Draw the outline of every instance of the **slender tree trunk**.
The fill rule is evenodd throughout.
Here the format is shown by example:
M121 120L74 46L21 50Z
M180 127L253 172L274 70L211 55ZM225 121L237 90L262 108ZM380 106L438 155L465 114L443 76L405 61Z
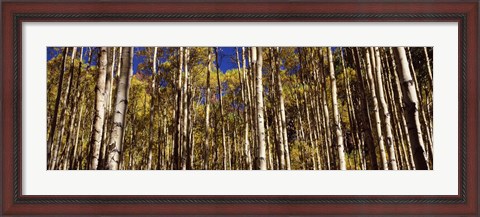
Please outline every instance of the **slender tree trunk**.
M397 101L399 105L401 123L401 127L405 135L405 140L409 151L409 159L411 166L412 169L415 169L415 165L414 161L412 148L410 140L409 132L405 117L403 114L405 114L405 106L404 108L402 89L397 71L398 71L399 67L397 67L396 62L394 55L392 47L391 49L390 47L389 51L392 61L393 75L394 75L396 90L397 96L396 94Z
M208 54L207 75L206 83L205 104L205 130L204 151L204 169L206 170L210 169L208 168L209 160L209 151L210 153L209 146L210 139L209 136L210 125L209 121L210 105L209 106L210 100L210 79L212 60L212 55L211 48L207 48L208 50Z
M125 119L128 103L128 90L130 86L130 79L133 72L133 59L134 51L133 47L123 47L122 50L122 67L121 72L119 76L117 87L117 93L115 103L115 113L113 121L113 128L111 134L111 141L107 147L108 155L108 169L113 170L118 170L122 153L122 148L124 131L125 127Z
M182 170L186 170L187 168L187 152L188 148L186 147L190 144L187 144L188 131L187 127L188 123L188 118L189 114L188 113L189 109L187 103L188 105L188 94L189 96L188 89L189 82L188 61L189 51L188 47L186 47L183 54L184 56L184 64L185 80L183 86L182 94L183 96L183 120L182 133L181 138L182 136L182 143L181 141L182 147Z
M251 108L251 103L250 98L251 100L250 83L247 74L246 64L246 60L245 47L242 47L242 60L243 80L245 81L244 88L244 90L245 88L247 93L245 97L244 104L245 105L243 114L244 116L245 125L244 130L244 153L245 157L246 165L249 170L252 170L252 162L250 148L249 135L249 131L250 129L249 124L252 120L251 116L248 115Z
M222 136L223 156L223 169L226 170L227 168L227 156L226 143L225 126L224 119L223 106L223 102L222 85L220 81L220 73L219 68L220 68L218 60L218 48L215 48L216 65L217 79L218 89L220 108L220 117Z
M328 58L329 62L330 78L331 84L332 98L332 102L334 119L334 123L335 131L337 139L337 147L339 159L340 170L346 170L346 165L344 152L343 137L340 120L340 114L338 110L337 93L336 81L334 67L332 54L331 47L328 47Z
M258 145L258 164L260 170L266 170L266 155L265 138L264 113L263 109L264 105L263 98L262 72L263 60L263 56L262 47L256 47L256 53L257 57L256 66L256 92L257 98L256 96L257 102L257 118L258 140L259 144Z
M377 98L375 84L375 80L372 74L372 68L370 58L370 53L368 49L369 48L365 49L365 56L367 64L367 73L370 85L371 96L373 100L373 107L375 115L375 122L378 140L383 169L388 171L388 163L385 151L384 142L381 125L380 113Z
M56 131L57 119L60 102L62 94L63 80L64 75L66 71L66 67L68 48L64 48L63 50L63 54L62 69L60 72L59 80L58 82L57 91L54 110L52 121L50 121L51 124L47 142L47 146L48 158L49 160L53 160L51 154L52 145L54 136ZM48 166L50 167L50 163Z
M77 127L76 132L75 140L74 141L73 154L71 159L69 168L70 170L74 169L75 162L77 158L78 141L80 132L80 127L82 123L82 117L84 109L84 108L81 104L83 100L83 96L85 95L82 95L82 97L80 100L80 106L79 119L78 119L76 127Z
M60 116L63 117L60 122L60 129L58 134L57 145L55 147L54 158L53 169L60 169L61 165L62 159L57 159L57 155L61 152L60 154L61 158L65 157L64 153L67 145L68 145L68 137L64 145L63 142L63 136L65 132L65 126L68 122L66 124L68 113L71 111L72 103L70 99L72 90L74 69L75 69L74 62L76 54L77 47L73 47L72 54L70 61L70 65L68 82L66 90L66 97L64 97L64 101L62 103L63 106L61 108ZM70 113L70 122L72 118L72 116Z
M378 165L376 155L371 126L369 122L369 117L368 101L365 95L367 89L363 83L364 81L361 70L361 64L360 53L357 48L354 48L354 54L355 52L354 58L356 61L356 72L357 80L360 85L360 89L363 91L358 91L361 99L361 112L360 114L362 130L363 137L367 146L370 157L371 162L370 163L370 169L378 170Z
M90 146L92 147L90 166L89 169L96 170L98 166L101 144L105 114L105 87L107 68L107 48L102 46L99 60L100 58L99 71L98 78L96 88L96 99L95 108L96 116L94 124L94 129L92 134L92 138Z
M428 169L424 151L424 147L422 137L422 133L419 118L419 105L414 83L411 76L407 59L406 53L404 47L396 47L394 50L396 60L401 64L398 65L400 74L400 79L402 86L402 91L404 92L405 114L409 131L410 142L411 142L415 164L417 170L426 170Z
M404 168L410 170L411 168L409 159L409 155L407 153L405 145L409 143L405 138L403 133L401 121L399 116L403 117L401 113L400 114L401 108L401 104L402 102L401 97L396 99L394 92L393 84L398 84L398 76L396 78L395 66L392 70L389 59L386 50L385 52L385 60L387 71L388 69L387 76L387 85L388 93L390 104L392 109L393 117L394 132L396 132L397 143L400 149L401 149L400 153L399 160L402 161L400 164L404 163ZM401 91L399 85L397 90ZM395 75L392 79L391 75L395 74ZM393 65L395 63L392 61Z
M283 129L281 125L280 114L277 101L276 93L279 92L278 87L276 80L277 76L275 76L276 72L278 75L279 71L272 71L277 69L275 65L274 57L272 49L269 49L270 59L270 67L271 71L270 76L271 77L270 82L270 86L267 87L272 90L269 98L271 102L273 120L274 124L274 142L276 145L278 165L278 170L283 170L286 168L285 163L285 153L283 137ZM267 135L267 147L269 146L268 141L269 136L268 135L268 129L266 129ZM265 110L265 119L268 124L268 120L267 116L268 114Z
M152 168L153 154L152 148L153 150L153 127L154 129L153 123L155 115L155 102L156 84L157 68L156 63L157 65L157 53L158 47L154 47L153 53L152 68L152 72L151 93L151 97L150 106L149 117L150 115L149 122L149 136L148 155L147 170L151 170Z
M181 153L180 149L181 141L181 121L182 103L182 88L181 90L182 85L183 57L183 47L180 47L178 56L179 60L179 70L177 83L176 88L177 93L176 100L175 120L174 135L174 141L173 166L174 170L182 169L181 168L181 163L179 157Z
M428 53L427 47L424 47L424 51L426 62L428 73L429 78L430 82L432 82L433 85L433 78L431 66L430 59Z
M280 70L279 50L278 46L275 51L276 68L277 78L277 82L279 98L280 110L281 124L283 135L284 146L285 154L285 159L287 170L291 170L291 164L289 148L288 140L287 127L286 118L285 105L284 98L283 87Z
M77 78L75 82L75 95L72 102L69 102L69 107L70 115L71 117L69 131L68 129L66 140L66 149L65 153L66 157L64 159L63 165L65 170L70 167L71 161L70 153L74 151L71 148L73 141L72 135L74 131L74 126L77 113L78 102L80 99L80 94L83 93L83 88L81 91L79 87L80 81L81 69L82 61L81 61L83 54L83 48L80 48L81 51L79 61L79 65L77 73ZM73 71L72 69L72 73L73 75ZM74 67L73 64L72 67Z
M418 99L419 103L419 107L418 107L420 114L420 123L424 123L420 125L425 129L422 129L424 142L425 146L424 146L428 169L430 169L431 162L433 162L432 157L433 159L433 144L430 133L431 133L430 126L426 118L424 104L427 104L427 100L422 100L423 97L420 85L417 79L416 72L415 68L414 67L412 58L411 53L409 48L406 48L407 53L411 70L412 74L412 76L416 89Z
M377 81L379 93L379 96L383 111L385 123L386 135L386 142L389 153L390 160L390 164L393 170L398 170L397 165L395 153L395 147L393 135L392 133L391 116L385 97L382 79L382 70L383 72L379 49L376 46L375 50L376 70Z

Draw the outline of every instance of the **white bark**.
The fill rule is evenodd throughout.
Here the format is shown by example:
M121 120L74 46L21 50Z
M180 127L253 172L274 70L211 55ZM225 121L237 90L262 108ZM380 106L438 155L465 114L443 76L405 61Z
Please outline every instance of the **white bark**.
M156 83L156 77L157 69L156 65L157 61L157 53L158 47L154 47L152 65L152 71L151 94L150 109L149 113L150 117L149 122L149 140L148 155L147 170L151 170L152 168L153 155L152 151L153 145L153 133L154 135L153 128L153 124L155 113L155 103ZM160 145L158 148L160 149Z
M382 131L381 124L380 114L377 97L374 78L372 74L372 68L370 60L370 54L367 47L367 49L365 49L366 53L366 57L365 57L367 65L367 75L369 80L371 93L371 97L373 98L373 107L375 115L375 123L377 134L379 145L382 163L383 168L384 170L388 170L388 162L386 156Z
M385 97L382 79L382 65L380 57L380 53L378 47L375 48L376 71L377 81L379 93L379 97L382 107L384 116L386 132L386 142L389 153L390 160L390 164L393 170L398 170L397 165L395 153L395 147L394 140L392 132L391 117L387 103Z
M97 81L96 90L96 99L95 108L96 114L92 138L91 146L92 150L91 154L90 169L95 171L98 167L101 144L105 114L105 87L106 83L107 63L107 48L102 46L99 61L99 73Z
M418 170L426 170L428 169L426 161L425 150L422 137L422 132L419 118L419 104L415 84L410 73L409 65L404 47L396 47L394 50L396 59L398 59L400 69L399 78L402 85L403 98L405 105L405 115L409 132L410 141L412 146L414 159L415 163L415 168Z
M115 113L113 121L113 128L111 134L111 141L107 147L108 155L107 163L108 161L108 169L113 170L118 170L119 166L122 149L123 138L125 122L125 118L127 109L128 101L128 91L130 84L130 74L133 74L133 47L126 47L122 49L122 68L119 76L117 88L117 93L115 103Z
M328 58L329 62L330 78L331 84L332 98L332 102L334 119L334 123L335 131L337 139L337 144L338 155L340 163L340 170L346 170L346 164L344 152L343 138L341 126L340 121L340 114L338 110L337 93L336 81L334 67L332 54L331 47L328 47Z
M257 57L256 66L257 64L256 71L256 89L257 95L256 93L257 107L257 120L258 138L259 146L258 144L259 152L258 150L259 156L258 155L259 169L262 170L266 170L266 156L265 137L264 114L263 90L262 79L262 71L263 59L262 55L263 53L261 47L253 48L253 50L256 50Z

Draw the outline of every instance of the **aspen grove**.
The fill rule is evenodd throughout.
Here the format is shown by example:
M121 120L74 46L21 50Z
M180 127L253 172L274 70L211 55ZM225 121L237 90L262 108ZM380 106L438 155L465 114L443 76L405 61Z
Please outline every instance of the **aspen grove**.
M47 169L52 170L433 170L433 47L47 47Z

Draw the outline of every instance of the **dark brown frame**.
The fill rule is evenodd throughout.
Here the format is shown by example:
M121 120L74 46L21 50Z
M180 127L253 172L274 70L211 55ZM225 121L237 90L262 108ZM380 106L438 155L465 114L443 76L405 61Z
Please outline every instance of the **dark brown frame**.
M478 22L479 2L475 0L459 2L446 1L422 2L342 2L338 3L326 2L277 2L243 3L224 2L220 3L205 2L179 3L153 2L72 2L68 3L43 0L43 2L2 2L2 53L0 125L2 167L2 215L23 214L43 214L47 215L62 214L104 215L127 214L135 215L146 214L339 214L348 215L369 214L427 214L438 215L443 214L476 216L480 214L478 203L478 115ZM442 22L451 21L459 23L459 67L457 75L451 74L459 77L459 139L458 143L459 153L459 195L453 196L290 196L93 196L30 196L22 195L21 176L22 113L21 54L21 24L26 21L131 21L140 22L163 21L279 21L284 22L307 21L374 21L378 22L391 21L425 21Z

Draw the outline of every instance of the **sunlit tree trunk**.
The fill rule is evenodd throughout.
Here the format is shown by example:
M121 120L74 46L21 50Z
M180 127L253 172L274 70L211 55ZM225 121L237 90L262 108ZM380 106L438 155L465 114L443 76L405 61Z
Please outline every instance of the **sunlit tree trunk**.
M79 118L77 122L76 129L76 134L75 139L73 145L74 145L73 150L73 154L71 159L70 160L69 168L70 170L74 169L75 164L76 162L77 156L78 144L80 132L80 127L82 124L82 117L84 109L84 108L81 104L83 100L83 94L82 97L80 100L80 107Z
M209 121L210 105L209 106L210 100L210 78L212 63L212 55L211 48L207 48L208 49L208 53L207 74L206 82L205 103L205 130L204 151L204 157L203 155L204 160L203 165L205 170L209 169L208 165L209 163L209 155L210 149L209 144L210 140L209 136L210 125Z
M272 113L272 117L269 119L273 119L273 130L274 143L276 147L277 157L277 170L283 170L286 168L285 163L285 149L283 138L283 129L281 125L280 116L279 105L277 97L277 93L279 92L276 80L278 76L274 75L279 73L275 64L276 64L274 58L273 49L269 49L270 71L270 84L267 88L273 91L269 91L269 99L271 106ZM268 129L266 129L266 132L267 150L269 146L269 136ZM268 113L269 112L265 111L265 118L268 127Z
M425 146L424 146L426 158L427 160L427 166L430 170L431 161L433 157L433 144L431 134L430 125L426 119L425 110L424 104L426 104L426 100L422 100L423 96L422 95L421 87L419 83L416 75L416 71L414 67L412 58L411 53L409 48L405 48L408 56L407 61L409 60L410 69L412 73L412 76L414 84L417 93L418 103L419 101L418 107L419 105L418 109L420 113L420 120L421 126L423 126L422 132L424 137L424 142Z
M263 88L262 81L262 76L263 56L262 47L256 47L256 53L257 57L256 66L256 89L257 119L258 141L258 164L260 170L266 170L266 154L265 139L264 116Z
M105 87L107 68L107 48L102 46L101 51L99 58L99 72L97 80L96 91L96 99L95 108L96 116L94 124L94 128L90 145L92 148L90 165L89 169L96 170L98 166L103 128L104 121L105 115Z
M149 136L148 155L147 170L151 170L152 168L153 155L152 151L153 147L153 130L154 126L153 125L155 113L155 98L156 88L157 66L157 52L158 48L154 47L153 53L152 66L152 73L151 92L150 109L149 114L150 118L149 119Z
M280 70L279 50L278 46L274 52L275 54L275 58L276 62L275 63L276 67L278 92L279 95L280 113L282 132L285 154L285 161L287 169L288 170L292 169L291 168L291 164L289 148L287 130L286 116L285 107L283 88L282 80Z
M338 108L336 79L335 74L332 54L331 47L328 47L328 58L329 62L330 78L331 84L332 98L332 102L334 119L334 123L335 131L337 139L337 145L336 143L338 153L340 170L346 170L346 164L344 152L343 137L340 120L340 114Z
M389 59L387 53L386 49L384 55L385 60L385 64L387 69L386 77L387 81L386 84L388 90L388 94L391 110L393 115L392 122L394 127L395 137L397 141L397 148L400 148L401 150L399 155L397 155L399 160L400 165L404 165L402 169L406 169L410 170L411 168L409 159L409 155L407 154L407 150L405 145L408 143L405 139L401 122L399 116L403 117L400 106L402 102L401 98L396 98L395 95L393 85L397 83L398 78L391 76L395 74L394 69L392 70ZM395 63L392 61L393 65Z
M404 47L395 47L394 50L396 60L400 63L398 66L399 67L401 86L402 86L403 98L405 106L405 115L409 132L410 141L412 146L416 170L426 170L428 169L424 151L424 147L422 138L422 134L419 117L419 111L418 109L419 105L414 83L411 76L407 59L406 53Z
M424 52L426 61L427 69L429 77L430 82L433 82L433 78L431 66L430 59L428 54L427 47L424 47Z
M186 170L187 168L187 153L188 155L187 147L187 143L188 131L187 127L189 119L188 116L189 116L188 111L189 111L188 102L189 95L188 90L189 81L188 62L189 51L188 47L186 47L183 54L184 56L184 65L185 81L184 81L182 93L183 97L183 111L182 138L182 170Z
M223 156L223 169L226 170L227 168L227 155L226 144L225 125L224 121L223 104L222 84L220 81L220 72L219 68L220 68L218 60L218 48L215 49L216 65L217 79L218 89L220 108L220 116L221 128L222 136Z
M72 120L72 115L71 113L73 105L70 99L71 97L75 66L74 65L75 58L77 49L77 47L73 47L70 63L69 76L68 81L65 92L66 97L63 98L63 100L60 112L60 117L62 117L60 123L60 128L57 139L57 145L55 146L55 150L53 159L54 161L52 170L56 168L60 169L61 159L57 159L58 154L60 153L61 157L64 157L66 146L68 146L68 137L67 138L63 146L63 136L65 132L65 127L67 119L67 116L70 116L70 123ZM67 135L68 136L68 132Z
M382 65L380 57L380 52L377 46L375 49L376 71L377 81L378 87L379 97L382 107L385 122L386 140L386 144L389 152L390 166L391 166L393 170L397 170L397 165L395 153L395 147L394 140L392 132L391 117L385 96L383 84L382 79L382 71L383 73Z
M124 133L125 123L125 119L128 103L128 90L130 86L130 78L133 73L133 59L134 51L133 47L123 47L122 50L122 68L119 77L117 86L117 90L115 104L115 114L113 120L113 126L111 134L111 141L107 147L108 155L107 163L108 161L108 169L113 170L118 170L122 152L123 137Z
M67 131L65 152L65 156L63 164L63 169L65 170L70 167L71 162L72 164L71 157L71 152L72 152L71 148L73 141L73 136L75 121L77 114L77 110L81 94L83 94L83 88L81 91L79 86L80 82L81 68L82 64L83 48L80 48L81 52L80 51L79 65L77 73L77 78L75 82L75 94L73 99L72 102L68 102L70 106L69 111L70 111L70 115L71 117L69 130ZM74 67L73 64L72 67ZM73 74L73 69L72 72Z
M243 114L244 116L245 125L244 130L244 153L245 157L246 165L249 170L252 170L252 162L250 148L249 135L249 131L250 129L249 124L252 118L248 115L251 108L251 95L249 86L249 82L250 83L247 75L246 62L246 51L245 47L242 47L242 65L244 85L244 88L247 92L245 97L244 104L245 105Z
M112 54L112 59L108 58L107 63L107 67L106 84L105 89L106 111L105 109L106 114L104 120L104 127L102 135L101 155L100 156L99 168L103 169L106 165L106 148L109 139L108 135L110 127L111 119L111 112L112 102L111 104L112 97L114 74L115 66L114 68L115 63L116 49L115 47L111 48L107 48L107 55Z
M375 83L374 76L373 78L372 72L371 59L369 50L365 48L365 57L367 65L367 73L370 85L370 88L371 96L373 100L373 108L375 115L375 123L378 141L382 163L382 169L387 170L388 170L388 163L385 151L384 142L381 125L380 113L378 103L376 92Z

